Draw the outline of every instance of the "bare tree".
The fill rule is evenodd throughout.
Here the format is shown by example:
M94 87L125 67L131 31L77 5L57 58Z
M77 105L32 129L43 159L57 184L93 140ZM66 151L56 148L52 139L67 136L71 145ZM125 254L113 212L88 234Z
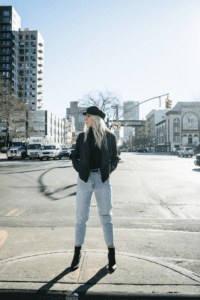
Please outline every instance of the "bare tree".
M0 74L0 123L5 129L5 146L7 146L9 142L9 138L12 137L17 137L21 136L23 137L27 136L28 121L30 117L29 118L28 110L29 112L29 107L16 96L13 93L13 86L10 80L6 78Z
M118 111L123 108L122 107L120 104L120 102L121 96L114 92L113 92L106 90L105 92L95 91L91 92L88 94L82 97L82 99L79 99L79 102L81 106L86 107L92 106L96 106L101 109L105 112L108 119L112 118L112 119L116 118L116 110L111 106L118 106Z

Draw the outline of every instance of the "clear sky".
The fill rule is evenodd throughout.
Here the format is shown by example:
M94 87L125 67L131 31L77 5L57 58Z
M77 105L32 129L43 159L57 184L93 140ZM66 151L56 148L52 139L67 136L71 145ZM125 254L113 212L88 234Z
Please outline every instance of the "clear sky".
M129 100L141 101L160 95L169 93L169 97L173 102L173 106L179 101L200 101L200 0L55 0L15 0L11 1L3 0L4 5L12 5L21 18L21 29L29 28L40 32L44 40L44 108L61 118L66 116L66 108L70 106L70 101L77 101L84 95L92 91L103 91L107 89L118 93L121 97L121 102ZM159 109L159 99L140 105L140 119L144 118L153 109ZM163 96L160 109L164 109L164 98Z

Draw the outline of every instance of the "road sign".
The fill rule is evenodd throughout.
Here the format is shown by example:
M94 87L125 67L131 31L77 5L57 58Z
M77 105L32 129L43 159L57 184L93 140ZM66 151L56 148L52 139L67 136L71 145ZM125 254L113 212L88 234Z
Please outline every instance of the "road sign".
M121 126L120 122L115 122L112 124L112 128L115 130L120 130Z

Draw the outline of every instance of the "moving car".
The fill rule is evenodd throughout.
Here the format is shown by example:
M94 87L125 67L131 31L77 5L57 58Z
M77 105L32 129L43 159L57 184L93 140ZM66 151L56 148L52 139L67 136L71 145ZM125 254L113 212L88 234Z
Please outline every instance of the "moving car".
M46 145L43 150L39 153L39 157L41 161L45 158L48 160L51 158L55 159L54 160L58 158L59 159L61 159L62 155L62 151L60 146L58 145Z
M147 152L147 148L137 148L136 152Z
M194 151L192 147L181 147L179 151L178 152L178 156L181 157L179 156L186 157L190 157L188 156L193 157L194 153Z
M200 166L200 154L197 154L196 157L196 161L195 159L194 163L196 166Z
M61 152L62 150L62 156L68 156L69 148L70 147L62 147Z
M171 155L178 155L178 151L181 149L178 148L172 148L171 153Z

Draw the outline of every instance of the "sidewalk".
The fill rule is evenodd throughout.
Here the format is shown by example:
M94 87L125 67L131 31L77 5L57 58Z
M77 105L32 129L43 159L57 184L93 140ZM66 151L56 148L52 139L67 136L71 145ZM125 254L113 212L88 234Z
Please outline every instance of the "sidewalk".
M159 259L130 253L120 252L120 244L116 250L116 258L117 268L111 275L107 268L108 264L108 251L104 250L86 249L82 248L82 255L79 267L80 268L72 272L70 268L74 253L74 248L60 251L58 246L56 247L57 240L50 233L49 240L45 234L45 230L39 229L27 229L29 233L25 234L19 232L20 227L17 234L26 240L22 246L16 245L16 250L11 247L14 243L13 239L6 241L6 230L0 231L0 245L4 247L3 251L8 258L0 260L0 299L15 299L19 296L20 299L102 299L144 299L162 297L178 297L179 299L200 297L200 276L190 271ZM37 242L36 234L43 243L38 243L32 247L32 254L30 251L28 239L33 239ZM60 229L61 236L63 236L67 229ZM93 231L88 228L86 233L91 235ZM23 254L19 256L12 256L14 253ZM45 243L45 248L51 251L42 251ZM73 237L67 237L73 240L74 234ZM17 230L13 228L13 233ZM68 232L72 233L74 229ZM53 248L58 250L52 251Z

